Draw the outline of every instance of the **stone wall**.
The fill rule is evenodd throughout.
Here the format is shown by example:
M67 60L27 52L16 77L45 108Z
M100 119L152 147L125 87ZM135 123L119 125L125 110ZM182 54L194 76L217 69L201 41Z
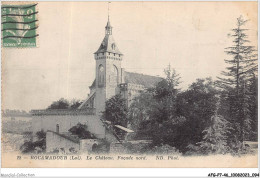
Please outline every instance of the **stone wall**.
M120 154L125 153L129 152L128 151L127 149L122 143L118 142L112 142L110 145L110 153L114 153L112 154L118 153L122 153Z
M71 153L70 149L73 148L74 148L75 151L79 152L80 146L80 144L70 140L56 133L51 131L47 131L46 138L46 152L53 152L55 150L59 150L59 152L67 153Z
M99 67L101 64L104 68L104 73L106 74L106 60L104 59L99 59L97 60L96 61L96 84L95 89L96 87L95 105L96 111L96 115L101 115L101 112L104 111L105 107L106 94L105 90L106 84L105 82L103 87L99 86ZM104 76L104 80L106 80L106 76L105 74ZM104 57L103 55L102 57Z
M98 145L99 143L97 139L81 139L80 142L80 151L83 153L90 153L94 150L91 149L93 149L93 145L95 144Z
M115 57L113 53L106 52L104 53L100 53L99 56L95 55L96 63L96 95L95 102L96 114L101 116L101 112L105 110L105 101L109 99L113 96L120 92L117 86L117 85L122 82L122 76L121 61L123 56L121 54L120 58L117 53L116 56L118 57ZM101 64L104 68L104 72L105 76L104 77L104 81L105 81L103 86L99 86L99 67ZM117 69L116 71L113 69Z
M88 126L88 130L92 133L98 138L104 138L105 136L105 129L102 123L98 117L99 116L93 115L34 115L32 121L32 127L34 135L37 132L42 130L47 131L47 130L56 131L56 127L58 123L60 133L64 132L68 132L69 129L74 126L78 123L85 124Z

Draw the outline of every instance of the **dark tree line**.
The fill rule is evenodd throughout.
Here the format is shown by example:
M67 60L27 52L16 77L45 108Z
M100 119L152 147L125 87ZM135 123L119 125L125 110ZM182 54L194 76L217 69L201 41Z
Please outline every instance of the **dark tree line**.
M47 109L77 109L82 103L83 102L78 100L72 99L74 100L69 101L63 98L59 99L58 101L54 101L50 106L49 105Z
M247 39L246 29L244 27L247 21L240 17L237 20L237 26L232 31L233 45L224 50L231 57L225 62L229 65L222 73L222 77L219 77L217 81L213 81L211 78L199 79L190 85L188 89L184 91L179 90L178 87L180 78L176 71L169 66L165 71L166 77L154 87L144 91L134 99L129 108L126 109L125 100L118 95L112 98L106 102L106 110L104 114L104 118L118 124L129 127L135 131L134 139L148 139L152 140L151 148L166 145L173 147L186 154L193 153L203 154L220 153L240 153L245 151L243 142L246 140L257 141L257 56L254 48Z

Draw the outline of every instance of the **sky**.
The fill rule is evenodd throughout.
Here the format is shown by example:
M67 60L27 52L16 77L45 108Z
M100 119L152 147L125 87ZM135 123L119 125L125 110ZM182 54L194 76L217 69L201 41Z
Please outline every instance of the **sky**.
M198 78L212 77L214 80L226 66L224 59L228 59L224 49L232 44L232 38L227 36L236 25L236 19L241 15L246 19L250 19L246 26L249 30L248 35L253 45L257 46L257 2L111 2L110 7L110 21L113 28L113 36L119 49L124 55L122 65L126 71L135 72L156 76L164 77L164 70L169 64L180 74L182 83L180 87L184 90ZM83 100L87 98L90 86L95 78L95 66L94 53L99 47L105 35L105 27L108 17L107 2L39 2L38 7L39 30L38 48L11 49L7 48L2 49L2 109L16 109L28 111L32 109L44 109L54 101L60 98Z

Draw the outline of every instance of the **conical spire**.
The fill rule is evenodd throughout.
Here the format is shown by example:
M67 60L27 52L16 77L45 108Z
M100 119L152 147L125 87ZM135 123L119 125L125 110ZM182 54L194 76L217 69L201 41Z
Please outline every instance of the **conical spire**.
M110 23L109 12L109 3L111 2L108 2L108 20L107 24L105 28L105 31L106 35L112 35L112 27Z
M117 54L119 55L119 57L123 55L119 50L112 35L112 27L110 23L109 12L109 5L110 1L108 4L108 19L107 23L105 27L105 36L99 48L95 53L95 54L108 52L110 54L111 52L111 56L113 53L114 55Z

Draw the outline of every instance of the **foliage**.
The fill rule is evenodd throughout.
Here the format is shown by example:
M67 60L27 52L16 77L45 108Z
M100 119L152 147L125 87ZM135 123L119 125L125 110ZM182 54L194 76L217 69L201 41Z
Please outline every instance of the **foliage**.
M45 140L46 138L46 131L45 133L42 129L41 131L36 132L36 136L38 140Z
M203 131L204 135L203 137L203 141L202 141L198 143L200 147L200 152L202 152L205 154L214 153L221 154L226 153L229 149L227 145L227 132L229 132L228 126L229 127L230 127L230 123L221 116L219 115L215 115L211 117L210 122L210 126Z
M249 80L248 85L250 94L249 97L249 107L248 105L250 115L251 123L251 131L248 136L249 138L246 139L250 140L257 141L258 131L258 78L255 76L254 76Z
M178 128L185 122L185 118L180 115L177 115L176 110L177 102L177 96L179 92L179 89L177 89L179 82L179 77L175 70L170 68L169 65L165 70L166 78L160 82L154 87L148 89L135 98L131 105L129 109L129 119L131 124L131 128L136 131L135 139L152 139L153 143L151 145L156 146L164 144L174 145L173 139L174 141Z
M205 128L209 126L209 118L215 114L216 108L216 104L218 100L216 96L218 92L215 88L215 84L210 77L205 79L197 79L197 81L191 84L189 88L185 91L179 94L177 100L177 114L182 116L186 118L185 123L176 131L177 133L176 139L174 141L175 143L175 147L179 149L180 151L185 152L189 150L187 146L190 144L194 145L199 142L203 140L203 133L202 133Z
M34 142L30 141L26 141L22 146L21 144L20 151L23 153L30 153L37 152L37 153L41 152L45 152L46 150L46 132L42 131L40 131L36 133L37 140Z
M134 138L144 139L148 139L151 135L150 134L150 128L151 122L149 118L149 117L153 111L153 107L151 106L154 106L156 101L155 100L152 94L148 92L142 92L138 97L134 98L132 103L130 107L129 108L128 119L131 124L131 130L132 128L135 132L135 134Z
M257 97L256 90L257 86L255 82L256 75L257 69L257 56L255 52L256 51L253 46L248 45L249 41L246 32L248 29L243 28L248 20L244 20L241 15L237 20L237 28L232 29L233 45L227 48L225 52L232 58L224 61L230 65L225 69L227 70L222 72L223 77L219 77L218 85L222 90L222 108L223 114L232 124L233 128L232 132L229 136L228 141L229 146L234 150L242 149L242 142L249 139L253 135L252 128L252 123L255 123L256 111L257 106L256 97Z
M188 90L181 92L168 83L169 80L164 80L154 87L142 93L137 97L134 100L129 109L129 116L132 128L136 133L135 139L152 139L153 142L151 146L154 147L162 145L168 145L174 147L182 152L188 151L187 145L191 144L195 144L203 140L203 132L210 124L209 118L216 113L216 105L218 100L217 96L218 92L215 88L215 84L210 77L205 79L198 79L196 82L192 83Z
M169 66L165 70L166 77L155 86L144 91L134 99L129 108L128 115L127 110L122 109L122 104L114 99L113 102L107 103L106 109L109 108L106 114L114 119L109 121L116 123L120 121L126 124L127 122L123 119L128 117L128 120L135 133L134 139L147 139L152 140L152 144L146 149L153 150L170 147L174 148L183 153L210 154L241 153L245 151L243 144L243 140L257 140L257 76L257 58L256 51L253 46L249 45L247 37L247 31L244 27L247 21L240 17L237 20L237 26L232 31L233 44L225 49L226 53L230 58L224 61L229 65L222 73L222 77L218 77L218 81L213 81L211 78L199 79L192 83L187 90L181 91L178 87L180 78L176 71ZM109 120L108 116L105 120Z
M125 132L113 126L115 125L119 125L125 127L127 127L128 121L127 116L128 112L127 103L126 99L125 99L119 94L114 96L105 102L105 110L102 115L102 118L107 121L109 121L111 122L111 126L112 132L114 132L117 136L119 138L123 140L126 134Z
M23 145L21 145L20 150L22 153L31 153L35 151L35 147L34 142L30 141L26 141L26 143L25 141Z
M59 99L58 101L54 101L47 109L77 109L82 103L83 102L75 99L74 99L69 102L69 101L63 98Z
M68 100L67 100L63 98L59 99L59 100L52 103L47 109L68 109L69 108L69 104Z
M126 127L127 125L127 112L128 112L127 108L127 104L125 99L119 94L114 96L113 97L106 101L105 106L105 110L103 113L103 118L108 121L111 121L112 125L120 125Z
M87 125L79 123L75 126L74 126L68 130L71 134L76 135L81 139L94 139L96 138L92 133L88 131L87 126Z
M70 103L70 108L73 109L77 109L83 102L78 100L73 99Z

